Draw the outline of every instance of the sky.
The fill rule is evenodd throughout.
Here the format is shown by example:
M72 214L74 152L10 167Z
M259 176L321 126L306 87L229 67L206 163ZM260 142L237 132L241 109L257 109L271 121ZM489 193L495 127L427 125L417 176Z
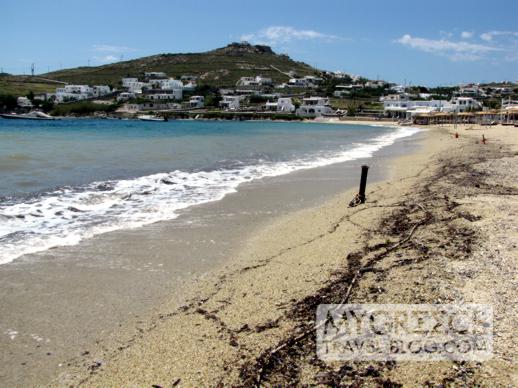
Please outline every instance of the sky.
M14 74L30 74L32 62L37 73L79 66L93 66L161 53L202 52L244 40L257 44L268 44L276 51L324 70L342 71L375 79L383 79L391 82L431 86L475 82L518 80L518 0L467 1L437 0L432 1L380 0L361 1L333 0L322 1L290 0L279 1L213 0L149 0L143 1L101 0L0 0L0 70Z

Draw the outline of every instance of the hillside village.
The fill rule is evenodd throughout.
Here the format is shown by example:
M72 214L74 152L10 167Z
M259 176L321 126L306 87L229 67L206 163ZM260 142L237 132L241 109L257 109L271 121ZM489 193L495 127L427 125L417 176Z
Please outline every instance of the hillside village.
M175 118L265 118L294 120L324 117L354 117L414 122L422 124L458 121L488 123L498 120L515 121L518 117L518 84L510 82L483 85L473 84L431 88L396 84L381 80L372 80L342 72L329 72L312 69L313 74L308 74L309 67L300 67L300 63L292 61L298 69L281 69L273 65L265 67L264 63L256 69L250 68L232 84L218 85L218 82L207 80L208 71L201 74L189 73L172 75L165 71L142 71L125 74L118 79L115 85L77 84L60 81L54 92L0 97L0 111L28 111L34 109L41 109L63 116L94 115L98 117L133 118L145 112ZM278 56L269 47L234 43L224 48L216 50L219 56L254 55L264 61L269 58L288 60L283 56Z

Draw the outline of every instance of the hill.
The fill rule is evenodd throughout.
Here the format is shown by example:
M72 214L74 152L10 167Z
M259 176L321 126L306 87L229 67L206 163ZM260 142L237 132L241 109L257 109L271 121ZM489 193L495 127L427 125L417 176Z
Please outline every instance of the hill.
M19 76L2 73L0 76L0 94L7 94L17 96L27 95L31 90L34 94L55 92L56 88L60 86L61 83L37 76L31 77L33 76L19 75Z
M295 61L286 55L276 54L270 47L245 43L231 43L225 47L202 53L161 54L95 67L81 67L56 71L41 75L42 78L76 84L105 84L114 87L119 86L122 77L130 76L141 77L145 71L165 72L168 76L177 78L183 75L193 75L198 76L198 84L208 84L219 87L234 86L239 77L260 75L271 78L276 82L287 82L289 77L286 73L292 71L301 76L319 73L318 70L302 62ZM27 78L11 77L0 85L0 94L10 90L24 91L23 82L27 82ZM25 83L26 92L37 86L36 83ZM7 83L18 82L17 88L9 88ZM41 90L45 89L48 85L41 86ZM50 86L55 89L54 85Z

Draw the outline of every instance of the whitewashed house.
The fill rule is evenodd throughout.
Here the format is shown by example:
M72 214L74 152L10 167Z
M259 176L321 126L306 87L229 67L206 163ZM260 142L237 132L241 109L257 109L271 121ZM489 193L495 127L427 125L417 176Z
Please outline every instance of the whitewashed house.
M150 100L178 100L182 99L181 90L179 94L178 91L162 91L164 92L146 94L146 97Z
M341 98L345 97L351 94L351 87L350 89L349 85L336 85L334 93L333 92L334 97Z
M121 92L117 97L117 101L126 101L132 99L136 97L135 93L129 92Z
M242 77L236 82L236 86L257 86L272 85L273 83L272 79L260 76L256 76L254 77Z
M303 117L320 117L323 115L330 115L335 113L331 107L328 98L322 97L311 97L309 98L304 98L302 104L296 111L296 115Z
M197 86L197 83L194 81L190 81L184 84L183 85L183 90L186 91L194 91Z
M241 96L224 95L223 97L222 95L222 99L219 104L222 109L229 110L236 110L240 108L240 104Z
M126 88L128 92L140 94L141 93L143 88L148 87L148 84L145 82L141 82L136 78L122 78L122 84L123 88Z
M469 110L477 110L482 108L482 104L478 101L474 99L471 97L454 97L451 101L451 103L454 107L453 111L462 112Z
M257 86L259 85L255 77L242 77L236 82L236 86Z
M307 79L301 78L290 78L288 82L288 85L294 87L305 87L307 86L309 82Z
M255 78L256 82L260 85L271 85L273 84L273 80L270 78L260 76L256 76Z
M30 99L26 97L22 96L21 96L17 98L17 105L24 108L29 108L33 107L33 105Z
M96 85L92 87L92 92L94 97L99 97L107 95L111 93L111 89L109 86L105 85Z
M56 88L56 101L61 102L69 100L82 100L90 98L94 96L93 90L90 86L86 85L67 85L62 88Z
M190 108L196 109L197 108L203 108L204 106L204 96L192 96L189 101L189 104Z
M134 84L138 82L138 78L129 77L125 77L123 78L122 79L122 87L127 88L129 88Z
M289 98L280 98L275 102L267 102L265 105L265 109L271 111L290 113L294 112L295 111L295 107L293 103L292 104L292 99L288 97Z

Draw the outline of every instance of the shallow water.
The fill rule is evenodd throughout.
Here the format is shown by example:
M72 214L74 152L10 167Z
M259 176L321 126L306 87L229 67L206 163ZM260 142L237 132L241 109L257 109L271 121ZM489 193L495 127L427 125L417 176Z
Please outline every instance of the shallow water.
M41 251L55 246L74 245L86 238L110 231L140 226L177 217L180 210L191 206L218 200L235 191L240 184L267 177L284 175L295 171L368 157L399 139L417 133L417 129L367 126L272 122L195 121L147 122L125 120L68 120L45 122L0 120L0 264L9 262L24 254Z

